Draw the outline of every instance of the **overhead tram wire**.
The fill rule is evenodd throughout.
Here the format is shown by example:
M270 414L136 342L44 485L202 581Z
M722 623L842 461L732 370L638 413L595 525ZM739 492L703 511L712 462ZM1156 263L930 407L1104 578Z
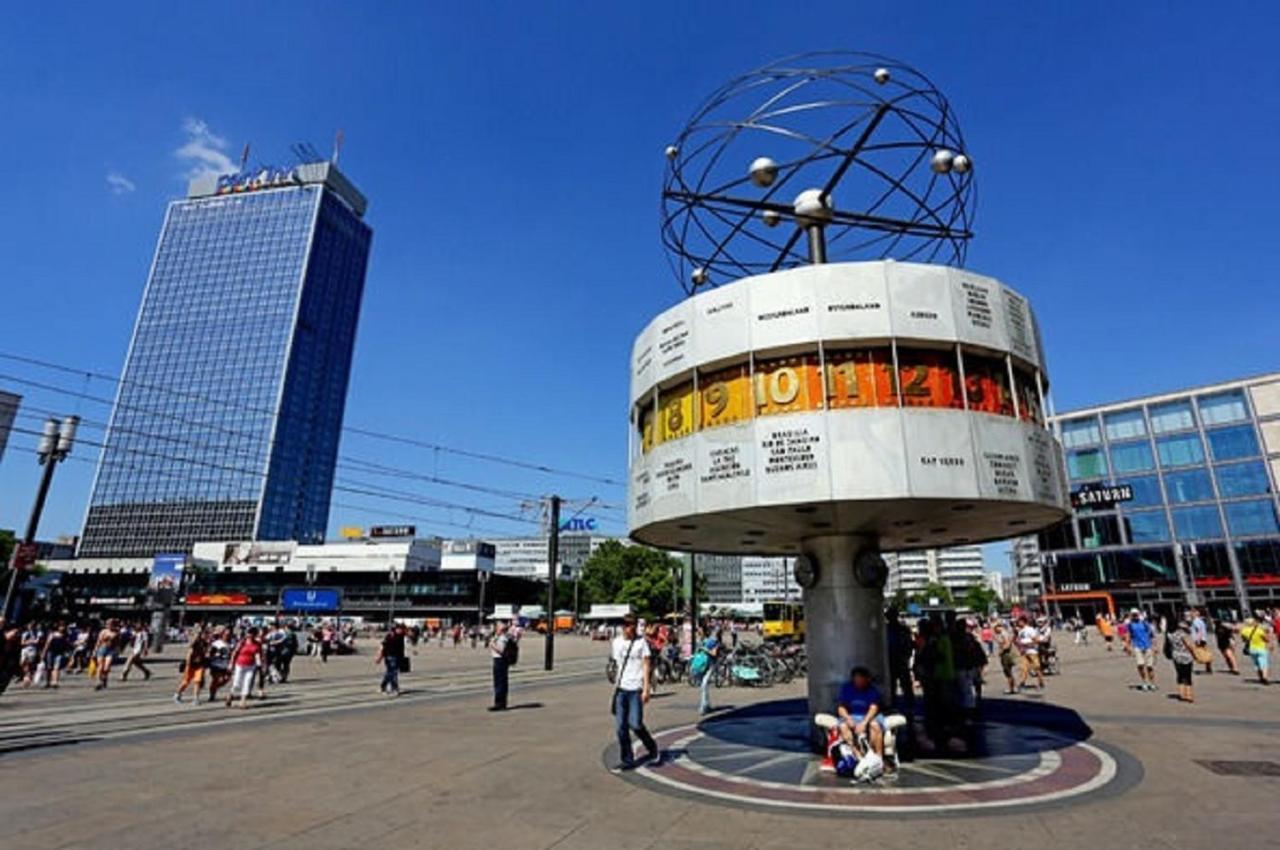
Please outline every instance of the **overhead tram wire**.
M344 424L342 431L375 439L409 445L475 460L510 466L551 476L581 480L625 489L626 483L617 479L553 467L548 465L487 453L463 449L432 442ZM89 376L118 385L125 384L152 391L162 392L208 403L225 404L226 399L216 399L199 394L117 377L91 370L81 369L36 358L0 351L0 359L36 366L78 376ZM275 417L275 411L245 405L237 409Z
M465 483L398 469L373 462L348 457L345 462L340 460L336 468L350 468L351 464L357 464L356 471L402 479L413 479L516 500L531 501L540 498L531 494L503 490ZM118 432L143 436L204 449L214 448L205 444L168 435L159 435L133 429L117 428ZM33 408L19 410L19 416L32 419L41 419L40 414L58 415L56 411ZM595 504L606 508L598 513L614 512L619 509L600 502L596 496L586 500L573 500L571 504ZM102 462L105 467L142 470L142 467L121 463L105 458ZM193 477L187 475L165 477L180 478L195 483L216 482L216 476ZM257 454L241 450L237 452L226 446L217 446L219 453L231 452L247 456L255 462L261 459ZM107 431L106 423L82 419L80 424L88 429ZM415 500L432 499L440 506L451 506L455 504L419 494L407 494ZM165 456L179 464L185 463L190 459L183 456ZM606 522L622 525L623 521L614 513L614 517L605 519ZM109 452L128 451L119 446L111 448ZM383 492L404 494L384 487ZM377 487L360 481L357 486ZM148 472L161 474L161 470L147 469ZM94 462L77 457L77 461ZM417 502L423 504L432 504L432 502ZM483 511L489 508L476 508Z
M342 454L336 464L338 468L355 463L361 467L358 471L370 474L416 479L429 483L518 500L535 500L541 497L534 494L484 486L390 466L374 461L369 461ZM166 434L159 434L118 425L113 430L107 422L82 417L81 426L97 430L110 431L204 449L214 449L220 453L239 454L255 462L260 459L257 453L222 445L212 445ZM135 411L160 419L211 430L237 437L256 438L253 434L198 420L135 405L121 404L120 409ZM113 400L57 386L1 373L0 378L36 387L48 391L88 400L106 406L115 406ZM20 410L19 415L32 415L32 411L57 415L56 411L45 411L27 406ZM121 447L111 446L109 451L121 451ZM620 506L608 505L612 509L620 511Z
M374 507L338 502L331 502L331 508L367 513L376 516L410 520L432 527L440 526L459 529L470 533L474 537L476 533L498 537L511 536L511 530L503 530L424 515L403 513ZM93 459L72 454L66 460L94 467L99 463ZM14 443L10 448L17 451L36 451L36 444L22 445ZM186 476L172 471L148 470L168 477L190 479ZM108 460L108 465L119 468L142 469L136 466Z
M524 516L503 513L460 503L455 503L426 496L407 498L402 492L373 489L352 489L345 485L334 484L332 490L338 492L350 492L403 502L412 501L416 503L462 511L468 514L486 516L529 525L538 525L537 521ZM194 458L183 458L144 450L113 447L112 451L152 458L211 469L265 478L267 473L263 471L214 463ZM42 432L31 429L14 427L11 433L40 436ZM86 439L77 439L77 443L103 449L107 447L104 443Z

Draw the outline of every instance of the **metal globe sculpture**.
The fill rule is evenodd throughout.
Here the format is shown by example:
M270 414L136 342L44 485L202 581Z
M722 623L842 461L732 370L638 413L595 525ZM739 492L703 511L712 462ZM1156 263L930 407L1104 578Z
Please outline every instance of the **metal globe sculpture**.
M732 80L711 95L665 151L667 162L661 217L662 240L677 278L688 294L746 276L770 272L812 262L890 259L957 266L964 264L976 198L972 159L948 100L923 74L900 62L873 54L841 51L802 54L770 64ZM822 198L815 208L830 212L819 222L801 216L799 195Z

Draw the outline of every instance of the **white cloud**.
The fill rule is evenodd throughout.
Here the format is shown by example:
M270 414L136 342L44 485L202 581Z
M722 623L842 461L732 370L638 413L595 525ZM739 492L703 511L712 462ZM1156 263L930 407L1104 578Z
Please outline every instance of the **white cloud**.
M186 178L193 179L208 175L218 175L238 172L238 166L227 154L228 143L226 139L215 134L204 121L194 118L187 118L183 123L183 131L187 141L175 151L175 156L187 166Z
M112 171L107 174L105 179L112 193L118 195L126 194L134 192L136 188L135 183L119 172Z

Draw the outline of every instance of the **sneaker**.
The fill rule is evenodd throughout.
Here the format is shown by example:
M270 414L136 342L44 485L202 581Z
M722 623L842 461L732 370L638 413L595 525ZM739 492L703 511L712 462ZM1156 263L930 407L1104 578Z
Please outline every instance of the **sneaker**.
M661 764L663 759L663 752L659 749L647 754L643 760L649 762L652 766L657 766Z
M173 702L176 704L181 705L183 702L181 695L175 693L173 696Z
M829 757L824 757L819 764L819 772L835 773L836 769L834 761Z
M610 773L619 774L632 771L636 768L636 762L620 762L610 768Z

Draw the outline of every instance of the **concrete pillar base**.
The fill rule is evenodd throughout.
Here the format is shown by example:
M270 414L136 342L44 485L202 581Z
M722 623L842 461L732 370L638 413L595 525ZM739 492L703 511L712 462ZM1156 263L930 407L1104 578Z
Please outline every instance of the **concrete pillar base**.
M866 537L830 536L803 540L802 550L816 564L817 576L815 586L804 591L808 672L808 709L810 714L834 711L839 687L848 680L851 668L860 665L868 667L883 686L887 681L887 657L883 611L884 605L883 587L862 587L855 578L853 568L855 558L864 551L876 551L875 540Z

